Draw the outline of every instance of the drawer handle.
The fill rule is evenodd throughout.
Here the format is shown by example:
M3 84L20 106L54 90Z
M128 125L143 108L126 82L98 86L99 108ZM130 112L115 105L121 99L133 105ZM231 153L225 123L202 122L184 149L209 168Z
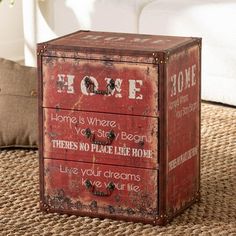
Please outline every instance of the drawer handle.
M102 95L107 95L111 94L112 90L116 89L115 88L115 82L112 78L107 85L106 90L95 90L95 85L93 81L88 77L85 77L85 87L87 88L88 92Z
M110 182L107 187L106 190L106 192L96 190L95 186L92 185L91 181L87 179L85 182L85 185L86 187L93 195L98 196L110 196L114 190L115 188L115 186L113 182Z
M104 145L111 145L113 140L114 140L115 136L115 134L113 130L110 131L107 136L107 140L105 141L100 141L95 139L95 134L93 133L92 132L88 127L85 131L85 136L90 139L90 140L93 144Z

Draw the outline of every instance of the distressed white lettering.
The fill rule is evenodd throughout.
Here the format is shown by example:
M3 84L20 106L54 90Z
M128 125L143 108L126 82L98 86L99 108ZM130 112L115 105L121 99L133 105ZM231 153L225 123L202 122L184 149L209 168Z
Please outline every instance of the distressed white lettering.
M172 75L170 79L172 84L171 89L171 97L176 95L176 86L177 88L176 83L176 74L173 75L173 77Z
M99 35L87 35L82 38L85 39L95 40L103 38L103 36Z
M58 75L57 86L57 91L60 93L65 92L71 94L75 93L74 92L74 80L75 76L74 75L66 74L68 75L62 74L58 74L57 77Z
M138 84L141 86L143 85L143 81L141 80L129 80L129 98L132 99L141 99L139 100L143 99L143 95L141 94L140 94L136 96L136 93L141 91L140 87L135 86Z
M190 67L186 69L185 70L185 76L186 80L185 78L186 82L185 85L185 89L192 87L191 86L191 82L190 84L191 80L191 72Z
M136 42L142 43L147 41L151 39L146 38L142 39L143 38L135 38L131 41Z
M107 37L103 40L110 41L110 40L113 41L121 41L126 39L123 37L117 37L113 36L115 37Z
M192 77L191 78L192 86L196 85L196 80L195 73L196 69L196 65L195 63L192 67Z
M183 90L184 82L184 78L183 73L181 70L178 75L178 93L181 93Z
M78 143L76 142L64 140L57 140L53 139L55 140L51 140L52 144L52 147L55 148L64 149L77 150L78 148Z
M187 151L176 158L169 162L169 171L170 171L176 168L185 162L189 160L198 154L198 146L196 146L192 148Z
M192 87L196 85L197 81L196 80L196 68L197 68L196 64L193 65L183 70L181 70L176 74L174 74L170 76L170 81L171 87L170 96L172 97L183 92L183 91Z

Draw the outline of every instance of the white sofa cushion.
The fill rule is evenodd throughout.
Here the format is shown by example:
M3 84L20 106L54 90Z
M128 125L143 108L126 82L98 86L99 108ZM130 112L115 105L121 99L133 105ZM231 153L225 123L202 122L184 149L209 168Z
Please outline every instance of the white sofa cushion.
M220 1L220 0L162 0L156 0L145 7L141 13L139 25L139 33L172 35L187 36L198 36L203 38L202 65L202 99L209 100L236 105L236 31L236 2L231 0Z

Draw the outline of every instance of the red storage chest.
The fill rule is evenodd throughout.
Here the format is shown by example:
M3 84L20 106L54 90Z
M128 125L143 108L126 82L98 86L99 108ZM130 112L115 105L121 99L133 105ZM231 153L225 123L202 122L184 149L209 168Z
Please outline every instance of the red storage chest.
M39 128L40 144L39 148L40 166L40 208L46 211L104 218L108 218L163 225L186 208L199 199L200 173L200 93L201 71L201 39L197 38L84 31L80 31L38 45L39 111Z

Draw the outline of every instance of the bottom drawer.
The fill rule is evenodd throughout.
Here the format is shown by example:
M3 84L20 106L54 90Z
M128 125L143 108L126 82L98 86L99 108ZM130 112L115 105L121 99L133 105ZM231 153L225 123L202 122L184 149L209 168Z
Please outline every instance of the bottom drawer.
M127 218L133 220L137 219L154 220L158 212L157 194L158 190L157 177L158 171L149 169L134 168L119 166L104 165L89 163L78 162L49 159L45 159L44 162L43 202L43 206L46 210L81 215L116 218Z

